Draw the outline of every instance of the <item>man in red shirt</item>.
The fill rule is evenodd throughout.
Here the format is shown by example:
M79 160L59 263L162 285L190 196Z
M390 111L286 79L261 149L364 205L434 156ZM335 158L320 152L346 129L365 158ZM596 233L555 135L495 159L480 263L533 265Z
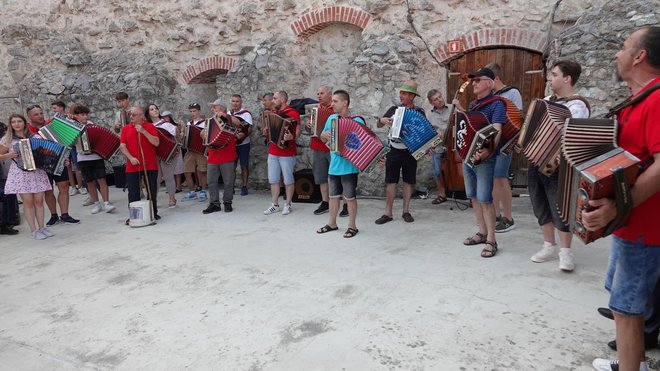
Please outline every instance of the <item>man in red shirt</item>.
M269 143L268 150L268 176L271 189L272 205L268 209L264 211L265 216L281 211L284 216L292 212L291 201L293 197L295 182L293 171L295 166L297 150L295 143L300 134L300 115L296 110L287 105L288 99L288 94L284 91L278 91L273 95L274 113L279 115L294 122L294 128L292 129L283 136L283 140L288 141L289 145L285 148L281 148L273 143ZM281 210L278 203L280 188L280 175L283 177L285 186L286 196L286 203ZM267 126L264 130L268 138Z
M660 115L660 88L641 101L620 110L617 114L619 124L618 145L644 162L655 160L639 176L631 190L634 207L625 225L614 232L611 255L605 285L610 292L609 306L614 315L616 327L616 342L619 361L596 359L592 364L599 370L648 370L644 350L644 312L651 304L654 287L660 276L660 230L657 223L657 212L660 208ZM635 31L625 41L622 48L615 56L619 76L625 81L634 98L660 82L660 26L650 26ZM589 200L595 210L582 212L583 225L589 230L598 230L608 225L618 215L615 201L611 199Z
M205 214L221 211L219 196L219 186L218 179L221 174L224 183L223 198L223 203L225 208L225 212L232 212L233 190L236 174L235 169L235 162L237 158L236 143L236 136L230 134L229 141L223 147L215 146L208 146L207 174L207 178L209 194L209 206L202 212ZM219 98L217 100L209 104L215 116L207 120L206 127L202 133L202 137L206 138L211 125L217 125L216 119L219 119L227 125L235 127L239 127L241 123L237 116L227 115L227 108Z
M153 124L146 121L143 107L132 107L130 111L131 122L122 128L120 139L120 151L127 158L126 169L126 179L128 191L128 203L141 200L140 183L140 178L144 176L145 170L147 175L146 183L148 188L148 196L152 202L154 219L159 220L157 205L157 194L158 186L157 182L158 168L158 163L155 148L159 145L159 140L157 130Z

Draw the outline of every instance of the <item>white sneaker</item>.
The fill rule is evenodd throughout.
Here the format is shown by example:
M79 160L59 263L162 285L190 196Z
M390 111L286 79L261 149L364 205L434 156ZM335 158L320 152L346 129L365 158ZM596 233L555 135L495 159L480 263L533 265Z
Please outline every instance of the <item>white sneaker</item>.
M109 213L110 213L116 209L116 207L109 202L107 201L105 201L102 209L103 209L104 212Z
M85 195L89 194L88 193L87 189L83 187L84 188L80 188L79 192L81 193L79 194Z
M613 360L597 358L592 363L594 368L599 371L619 371L619 360ZM641 362L640 365L639 371L649 371L647 362Z
M55 235L50 230L44 227L45 228L40 229L39 232L47 237L52 237Z
M559 269L566 271L572 271L575 265L574 262L574 256L573 252L571 248L561 248L559 252Z
M539 263L546 262L552 260L557 259L559 250L557 245L553 245L546 241L545 241L542 248L535 254L531 258L532 262Z
M89 206L94 204L94 201L91 200L91 197L87 197L84 201L82 205L83 206Z
M280 210L280 206L273 204L268 209L264 211L264 215L268 215L279 212Z
M77 187L70 187L69 192L69 196L73 196L79 193L79 189L78 191Z
M101 206L99 202L98 201L94 203L94 206L92 210L91 209L91 214L96 214L100 212L101 210Z
M30 234L33 239L39 240L43 240L47 238L47 236L42 233L41 232L40 230L36 230Z
M282 210L282 215L287 215L291 213L292 211L292 209L291 204L285 204Z

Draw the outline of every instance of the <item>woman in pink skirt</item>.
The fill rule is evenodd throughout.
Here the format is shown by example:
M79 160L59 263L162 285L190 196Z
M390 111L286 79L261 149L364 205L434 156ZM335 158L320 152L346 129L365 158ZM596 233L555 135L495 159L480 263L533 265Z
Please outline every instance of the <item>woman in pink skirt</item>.
M23 205L23 211L26 220L30 228L32 238L40 240L53 236L53 233L44 227L44 210L43 206L44 196L44 191L52 189L46 172L40 169L33 171L23 171L13 162L10 167L5 186L5 194L16 194L20 195ZM17 114L13 114L9 117L10 127L0 141L0 159L11 158L17 158L18 154L14 150L14 146L19 140L30 138L32 135L28 128L27 121L22 115Z

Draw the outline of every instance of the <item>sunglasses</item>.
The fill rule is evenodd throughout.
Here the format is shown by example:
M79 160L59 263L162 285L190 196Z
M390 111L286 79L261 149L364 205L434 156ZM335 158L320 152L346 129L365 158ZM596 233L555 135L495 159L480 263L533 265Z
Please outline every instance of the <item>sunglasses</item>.
M32 110L33 109L37 108L41 109L42 108L38 105L34 104L35 105L30 105L26 108L26 112L28 112Z
M482 81L487 81L492 79L486 78L475 78L473 79L472 80L473 84L474 84L478 83Z

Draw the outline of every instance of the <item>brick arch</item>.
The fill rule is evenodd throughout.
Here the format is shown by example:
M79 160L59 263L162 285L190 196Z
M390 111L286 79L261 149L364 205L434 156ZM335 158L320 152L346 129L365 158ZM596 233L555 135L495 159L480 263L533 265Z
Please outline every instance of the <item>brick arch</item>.
M291 23L291 28L297 37L306 38L320 31L330 25L338 23L350 24L356 26L362 30L366 27L371 18L370 14L359 9L343 6L332 6L310 11L309 11L296 20Z
M486 49L503 47L510 48L517 48L529 50L534 52L543 53L548 42L546 33L531 30L512 28L492 28L490 29L482 29L468 33L457 38L462 43L462 50L457 53L449 53L446 41L443 45L434 50L434 54L442 64L446 66L451 61L460 57L469 52L480 49Z
M186 82L190 84L199 83L214 83L217 75L226 74L236 64L236 59L222 56L210 56L202 59L188 66L183 73L183 76Z

